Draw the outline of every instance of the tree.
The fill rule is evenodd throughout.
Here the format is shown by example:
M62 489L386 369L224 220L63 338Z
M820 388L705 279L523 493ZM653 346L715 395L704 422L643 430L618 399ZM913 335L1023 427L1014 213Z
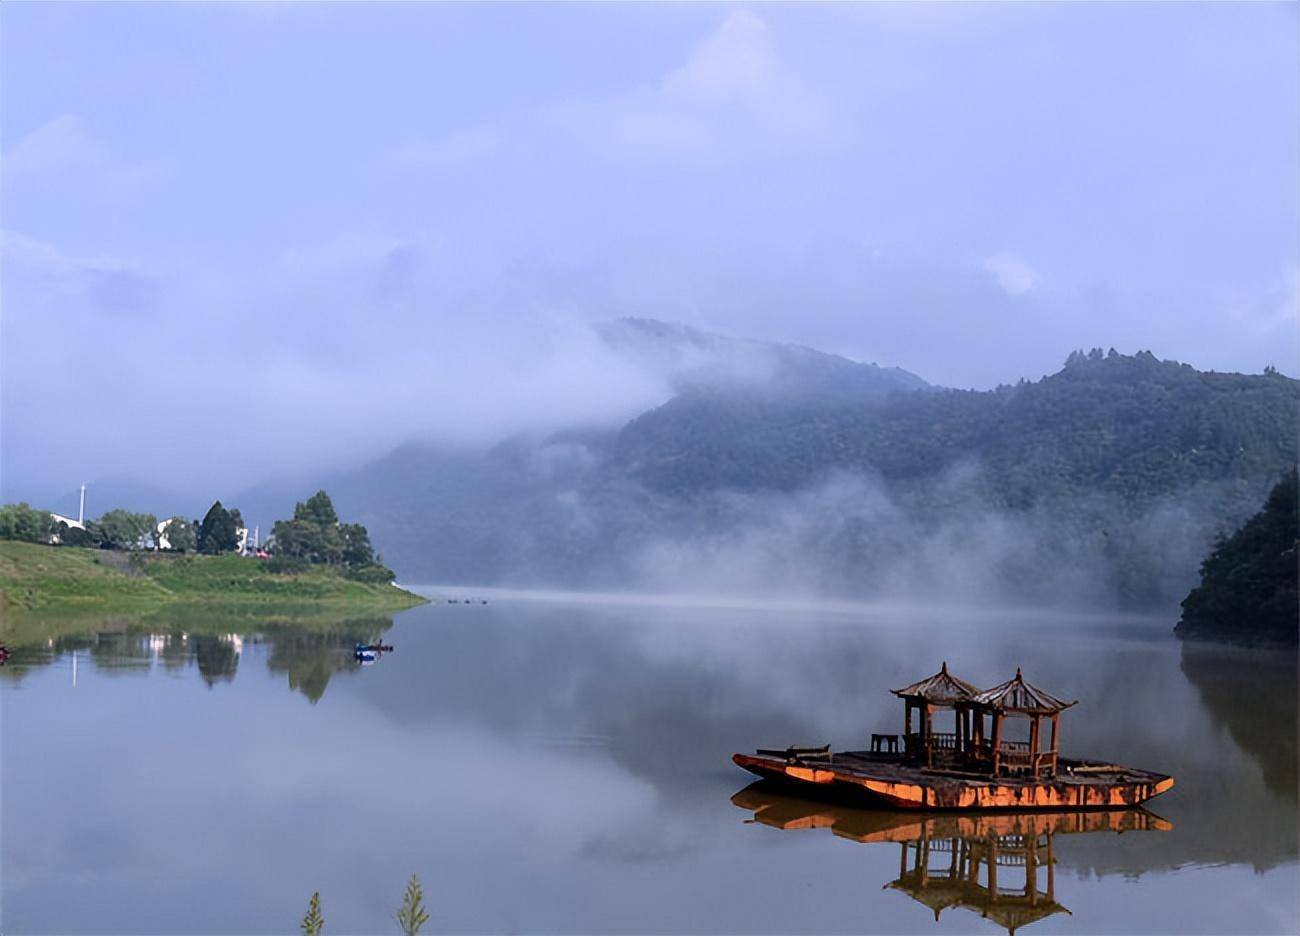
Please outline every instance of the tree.
M320 908L320 896L317 890L310 898L308 910L300 925L304 936L319 936L323 932L324 920Z
M156 525L156 518L151 514L135 513L121 509L115 509L107 512L98 519L102 544L110 548L136 550L144 547L154 532Z
M319 490L306 501L297 503L295 507L294 520L308 522L321 527L337 526L339 520L337 514L330 498L324 490Z
M231 513L224 508L219 500L212 505L202 521L197 532L197 548L202 554L213 555L232 551L238 546L238 536L236 522Z
M403 936L417 936L421 927L429 918L423 904L423 897L422 888L416 875L412 874L407 886L401 907L395 914L395 919L402 930Z
M278 521L273 525L272 534L276 552L282 555L301 559L314 564L336 565L345 562L345 542L335 509L327 493L322 490L312 495L307 501L296 503L293 519L288 521ZM355 547L363 551L368 545L368 536L363 545L359 544ZM358 537L352 533L353 541Z
M169 548L178 552L194 551L197 547L197 537L194 523L180 516L174 516L169 519L162 535L168 542Z
M54 532L52 519L49 513L31 507L26 502L11 504L0 507L0 539L33 542L48 542L50 535Z
M83 528L71 526L67 522L59 521L55 525L53 533L59 545L82 547L99 547L102 542L102 533L98 525L93 522L87 522Z
M369 565L376 561L366 528L360 524L340 524L339 529L340 537L342 541L342 560L347 566L356 567Z

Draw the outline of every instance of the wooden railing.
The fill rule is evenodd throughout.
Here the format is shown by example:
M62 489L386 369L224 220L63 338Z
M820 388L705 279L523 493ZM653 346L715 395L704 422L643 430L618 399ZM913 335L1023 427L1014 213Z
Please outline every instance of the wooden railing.
M933 732L925 740L918 732L904 736L904 752L910 756L925 758L928 739L929 756L935 761L947 764L957 759L972 766L992 770L994 752L992 742L986 739L979 742L968 740L965 751L958 752L958 738L956 734ZM998 744L998 774L1034 776L1053 775L1057 768L1057 751L1030 752L1029 742L1003 741Z
M956 751L957 747L957 735L954 733L931 733L929 736L930 745L933 750Z
M1032 754L1026 742L1001 742L998 751L998 764L1000 773L1025 774L1036 777L1046 774L1050 776L1056 772L1058 752L1054 751L1042 751Z

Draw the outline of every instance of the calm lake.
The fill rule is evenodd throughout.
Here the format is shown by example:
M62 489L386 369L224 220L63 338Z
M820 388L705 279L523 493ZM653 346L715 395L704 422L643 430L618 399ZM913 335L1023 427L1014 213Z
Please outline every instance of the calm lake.
M295 933L312 891L320 890L327 933L388 933L408 875L421 876L434 932L990 932L1021 924L1030 933L1229 933L1298 931L1296 662L1294 655L1183 649L1165 621L863 609L729 608L426 589L439 602L383 620L295 626L231 619L80 623L25 621L5 638L17 653L0 671L0 804L4 933ZM1030 829L1025 852L1005 836L992 895L979 842L993 830L917 821L775 796L729 762L732 752L800 743L862 748L870 731L901 731L902 705L887 691L933 673L945 659L955 675L984 686L1007 680L1019 665L1032 683L1079 704L1062 715L1062 751L1174 774L1178 785L1136 816ZM365 667L351 659L354 642L380 637L396 649Z

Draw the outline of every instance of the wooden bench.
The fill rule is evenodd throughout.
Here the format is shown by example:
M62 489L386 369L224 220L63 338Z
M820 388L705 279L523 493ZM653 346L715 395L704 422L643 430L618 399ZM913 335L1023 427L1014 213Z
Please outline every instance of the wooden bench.
M893 734L871 733L871 751L874 753L880 753L888 751L890 753L898 753L898 735Z

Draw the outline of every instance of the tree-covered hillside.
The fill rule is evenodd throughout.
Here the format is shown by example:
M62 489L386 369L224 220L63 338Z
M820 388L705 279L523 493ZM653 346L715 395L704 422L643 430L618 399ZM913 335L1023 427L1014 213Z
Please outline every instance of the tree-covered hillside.
M950 390L896 396L886 407L863 407L818 400L789 402L733 393L688 392L633 421L619 436L616 455L623 472L659 492L687 494L710 488L798 488L831 469L863 470L892 484L915 486L964 463L977 462L984 470L992 505L1021 509L1061 495L1112 493L1135 503L1202 483L1274 477L1293 458L1297 444L1295 415L1300 385L1284 377L1206 373L1144 353L1131 357L1095 350L1090 355L1074 354L1062 371L1043 380L984 392Z
M1185 595L1215 535L1233 528L1256 508L1275 479L1296 460L1300 383L1278 375L1216 374L1142 354L1074 353L1059 374L986 392L941 390L906 380L887 394L844 392L853 361L796 349L771 359L799 362L801 392L776 392L770 382L684 380L676 397L618 429L587 430L508 440L484 454L411 444L349 477L330 480L340 506L369 526L394 567L408 580L577 586L756 590L766 588L836 594L943 597L1170 609ZM673 332L670 350L685 339Z
M1297 545L1300 540L1300 522L1297 499L1297 471L1293 468L1272 490L1264 507L1230 537L1220 539L1201 567L1201 581L1182 602L1183 614L1175 632L1185 639L1223 640L1251 644L1295 644L1300 638L1300 610L1297 587Z

